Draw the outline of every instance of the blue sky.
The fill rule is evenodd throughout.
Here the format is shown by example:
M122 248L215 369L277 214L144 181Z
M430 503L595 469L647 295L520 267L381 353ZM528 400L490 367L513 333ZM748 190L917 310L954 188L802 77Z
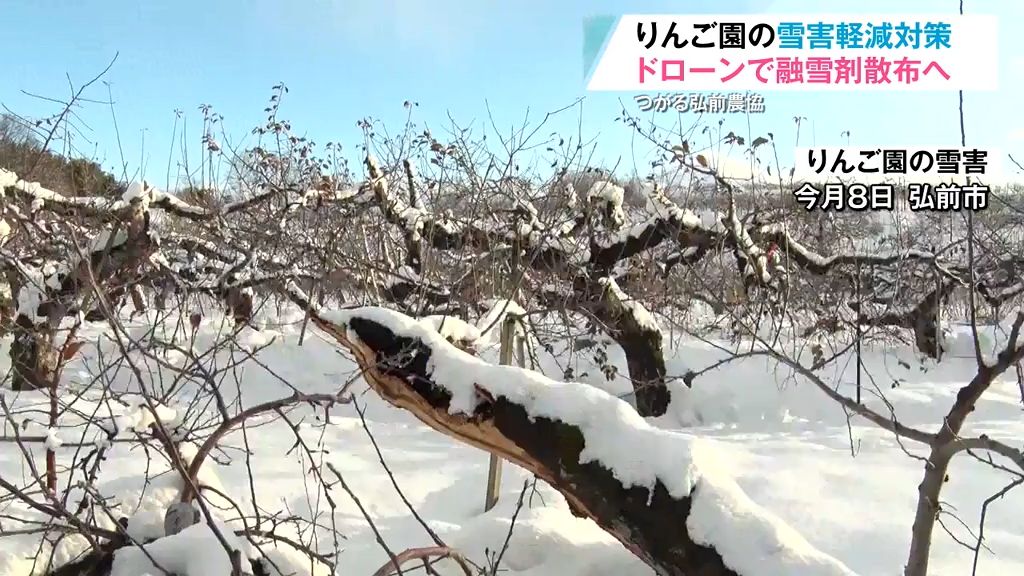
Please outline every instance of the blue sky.
M498 126L507 131L529 112L533 120L584 97L582 127L585 138L599 137L595 161L630 172L637 161L642 165L648 148L637 144L626 126L614 121L623 100L635 112L631 93L586 93L582 68L582 22L586 16L631 13L820 13L821 0L763 2L727 0L688 1L526 0L501 2L481 0L207 0L149 1L93 0L3 0L5 50L0 51L0 103L26 116L56 112L56 105L23 95L20 90L61 98L69 92L66 73L78 84L98 73L117 52L120 57L106 77L116 103L117 129L130 173L145 162L147 178L164 187L175 109L184 111L197 148L199 135L199 104L209 104L225 117L225 127L238 141L262 120L272 84L283 81L290 88L281 113L316 142L340 141L355 159L362 136L355 122L370 115L396 131L405 122L404 100L419 102L415 118L439 132L450 114L461 123L484 127L488 104ZM726 128L751 137L774 131L784 155L795 143L794 115L809 118L801 130L801 145L845 145L848 129L850 145L959 145L956 92L765 92L766 114L747 117L728 114ZM998 148L1024 156L1024 121L1017 112L1024 82L1024 51L1017 47L1008 22L1024 22L1024 3L1007 0L966 0L965 12L999 15L1001 22L999 91L965 93L968 146ZM90 144L80 139L77 145L111 168L121 164L111 111L107 106L88 104L80 112ZM830 13L957 12L956 0L924 1L843 0L827 2ZM572 112L554 118L542 132L577 133L579 114ZM95 85L88 96L106 99L107 86Z

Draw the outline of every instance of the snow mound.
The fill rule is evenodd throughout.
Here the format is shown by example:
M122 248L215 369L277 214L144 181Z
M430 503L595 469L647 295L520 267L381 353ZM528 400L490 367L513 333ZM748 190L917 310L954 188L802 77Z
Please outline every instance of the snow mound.
M436 332L446 339L452 341L472 344L481 338L481 332L474 326L461 319L453 316L437 315L432 315L421 318L420 321L423 325Z
M174 535L158 539L141 547L126 547L116 550L110 576L137 576L169 572L178 576L206 576L231 574L232 567L230 558L208 524L201 522L189 527ZM217 528L230 548L242 552L242 558L247 558L247 550L233 532L219 521Z

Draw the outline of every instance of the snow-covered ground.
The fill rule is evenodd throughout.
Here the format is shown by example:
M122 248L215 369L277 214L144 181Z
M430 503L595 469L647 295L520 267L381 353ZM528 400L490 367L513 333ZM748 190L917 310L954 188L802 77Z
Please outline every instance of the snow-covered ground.
M528 474L506 462L498 507L483 512L488 455L435 432L377 398L357 382L358 407L365 408L365 425L353 405L336 406L325 425L322 411L305 406L288 411L288 421L298 426L312 454L297 447L290 425L272 414L256 418L245 431L232 432L221 444L237 448L214 453L204 466L201 482L218 488L249 513L255 493L262 514L317 518L317 549L333 555L337 527L337 574L370 575L389 559L354 501L336 487L331 490L336 510L319 493L311 463L332 463L361 502L392 552L434 543L398 495L370 439L371 433L404 496L441 539L479 565L504 546ZM900 574L907 552L922 465L923 448L846 415L817 389L763 358L753 357L736 361L698 378L690 390L677 383L669 414L652 423L663 428L682 428L701 439L701 455L732 476L749 497L800 533L814 547L864 576ZM304 392L334 393L358 373L353 362L308 326L301 346L302 314L263 315L263 330L244 329L235 347L216 353L219 364L239 363L220 387L229 403L238 396L245 407L288 395L293 387ZM529 576L596 576L649 575L653 572L590 521L573 517L561 496L540 482L526 494L501 565L508 573ZM88 342L64 373L70 390L61 396L62 428L51 431L45 424L46 396L35 392L3 392L21 433L42 439L30 446L40 467L46 445L58 446L58 463L90 451L102 434L74 426L83 414L115 415L122 430L148 424L128 395L118 405L87 384L102 372L110 379L112 394L139 389L130 367L113 363L118 351L102 326L92 325L80 337ZM878 408L874 385L884 392L902 423L934 431L961 386L974 374L973 361L959 338L942 364L922 363L909 348L865 349L864 363L875 382L865 383L864 398ZM176 499L181 483L158 455L149 460L138 444L115 441L100 469L97 489L117 515L130 516L129 531L139 539L162 535L165 508ZM1024 574L1024 488L990 505L977 574ZM982 503L1011 479L963 454L955 461L943 499L967 527L948 515L942 520L957 538L973 543ZM968 428L1019 446L1024 430L1021 395L1012 374L997 382L970 417ZM147 548L162 566L179 573L212 574L227 559L201 524ZM39 552L38 535L23 534L0 537L0 576L29 575ZM676 376L711 365L727 353L694 338L676 339L669 351L669 373ZM974 556L939 527L932 555L932 575L970 574ZM620 375L610 381L582 354L573 359L576 377L619 395L629 392L624 358L613 346L608 352ZM0 446L0 477L22 487L32 474L12 437L11 421L3 415L5 440ZM171 350L158 361L132 351L148 385L172 386L175 374L165 366L181 363L186 355ZM179 346L205 351L227 330L222 315L208 313L195 335L174 337ZM171 393L160 419L172 424L185 411L205 410L216 417L217 406L187 406L197 395L192 383ZM282 544L269 555L282 574L328 574ZM140 576L148 562L140 550L126 548L115 560L116 576ZM130 322L132 333L169 341L175 322L164 322L153 332L153 313ZM542 371L560 380L569 354L557 344L550 354L537 349ZM23 529L9 516L36 517L22 505L5 502L0 508L0 533ZM824 374L852 396L853 362L838 363L845 372ZM282 522L277 534L308 543L314 535ZM66 538L58 546L58 559L81 549L81 541ZM214 510L235 530L237 513L226 506ZM0 370L9 370L9 337L0 347ZM495 360L494 327L482 356ZM71 486L68 500L72 505L82 498L82 489ZM441 564L445 574L454 574L453 565ZM453 326L459 333L474 333L469 327ZM244 358L250 350L258 350L255 360ZM69 494L65 480L58 495ZM249 443L251 455L237 449Z

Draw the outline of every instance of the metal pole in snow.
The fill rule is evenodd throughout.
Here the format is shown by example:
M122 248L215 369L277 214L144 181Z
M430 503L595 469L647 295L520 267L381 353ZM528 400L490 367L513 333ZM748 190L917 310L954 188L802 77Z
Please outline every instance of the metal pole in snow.
M500 335L500 353L499 360L501 365L511 365L513 360L514 345L516 340L516 325L518 318L508 313L502 324ZM502 468L502 460L494 454L490 454L489 466L486 490L485 511L489 511L496 505L500 491ZM525 362L524 354L520 354L519 363L522 368Z

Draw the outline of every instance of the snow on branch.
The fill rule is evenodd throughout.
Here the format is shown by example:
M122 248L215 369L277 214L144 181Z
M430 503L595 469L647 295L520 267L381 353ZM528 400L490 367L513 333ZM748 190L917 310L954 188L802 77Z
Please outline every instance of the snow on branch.
M872 265L885 265L897 263L904 261L916 261L929 262L935 260L935 255L929 252L912 249L890 254L878 254L848 253L825 255L816 252L793 238L782 224L761 225L753 231L753 236L762 240L774 243L799 266L815 274L824 274L834 267L840 265L859 264L867 266Z
M119 200L101 197L67 197L44 187L37 182L28 182L21 179L13 172L0 168L0 196L6 196L8 188L16 195L31 203L34 211L47 210L66 215L81 215L113 219L139 202L144 209L156 208L185 219L199 221L211 220L248 209L282 193L295 192L291 189L272 186L263 189L252 197L225 205L217 209L208 209L192 205L175 196L142 183L132 182ZM355 194L339 194L340 199L352 198ZM313 191L304 194L304 198L310 195Z
M625 192L623 188L609 181L598 180L592 184L587 195L588 201L597 204L602 204L604 220L610 229L617 230L625 224L625 215L623 207Z
M401 227L409 242L420 243L425 237L432 247L439 249L457 249L467 245L487 249L493 245L501 243L502 239L492 231L478 225L459 222L446 216L437 216L422 208L413 206L398 196L391 194L388 179L373 156L368 156L365 161L370 179L370 184L383 214L388 221Z
M410 411L427 425L462 442L496 454L538 475L565 496L573 512L593 520L661 575L705 574L728 575L853 574L846 566L814 548L794 530L750 500L717 464L714 447L691 435L652 427L624 401L588 385L550 380L541 374L514 367L491 365L455 347L425 323L384 308L366 307L327 312L310 305L294 286L288 293L299 305L311 308L315 325L354 355L369 385L388 402Z
M627 295L613 277L598 277L595 286L588 286L589 291L596 292L596 296L586 300L588 310L605 325L606 331L625 352L630 379L633 383L636 405L640 414L655 416L665 414L672 396L665 383L667 370L663 350L663 333L651 313L639 302Z
M81 213L87 215L109 216L127 207L128 203L100 197L67 197L43 187L37 182L28 182L21 179L13 172L0 168L0 197L6 197L9 190L30 202L34 212L45 208L60 213Z
M617 233L601 238L591 250L590 263L599 267L608 268L619 262L658 246L669 240L675 240L681 249L692 249L691 255L696 254L702 255L713 246L722 241L724 229L717 220L712 225L707 225L692 211L681 208L668 198L660 187L655 186L648 198L648 211L652 214L647 220L621 230Z
M599 284L606 288L605 297L623 314L629 317L629 321L637 325L637 330L647 333L657 333L659 340L662 334L661 330L653 316L641 303L631 298L623 291L612 276L599 279Z
M480 252L489 252L515 244L523 251L536 253L528 261L534 268L547 270L561 268L574 259L560 241L577 229L575 221L548 229L537 217L536 208L520 200L518 209L512 212L518 215L507 222L490 223L484 219L458 219L447 213L437 214L424 207L414 206L399 195L392 194L388 178L374 157L368 156L365 161L371 186L379 207L387 221L399 227L405 237L408 251L407 264L415 269L424 243L435 250L452 251L470 248Z

